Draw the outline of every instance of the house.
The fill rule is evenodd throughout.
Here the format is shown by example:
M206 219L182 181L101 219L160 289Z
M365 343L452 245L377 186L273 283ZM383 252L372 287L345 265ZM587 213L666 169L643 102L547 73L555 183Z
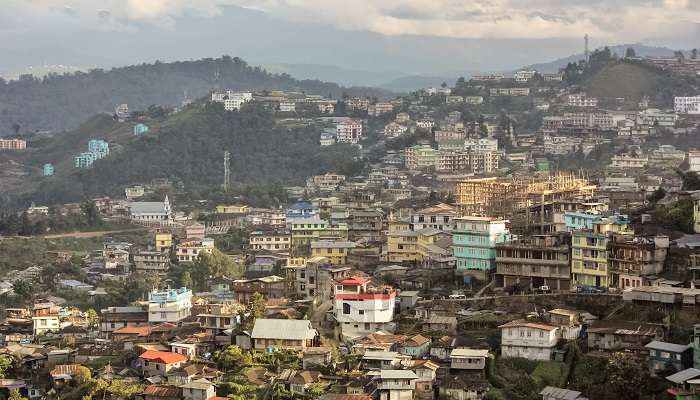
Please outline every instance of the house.
M426 322L425 321L424 327L433 332L438 332L454 334L456 332L458 323L456 316L446 316L431 314Z
M144 400L182 400L182 391L180 388L168 386L150 385L145 388L141 394Z
M419 334L406 339L403 343L400 343L398 347L398 352L405 355L408 355L414 358L420 358L429 351L431 340Z
M453 370L484 370L486 366L486 360L488 357L488 350L478 350L463 348L457 348L452 350L449 357L450 359L450 368Z
M302 371L297 373L295 373L289 380L290 393L295 394L305 394L307 389L313 384L321 382L321 373L317 371Z
M659 324L654 324L628 321L598 320L591 323L587 330L589 348L605 350L641 350L645 345L654 340L662 340L664 333L663 326Z
M361 121L351 119L347 119L340 122L336 125L336 139L338 143L346 143L357 144L363 136L363 125Z
M643 347L649 350L649 362L650 372L653 376L660 372L665 371L670 368L677 372L684 370L693 366L693 346L690 344L682 345L654 340Z
M461 374L447 375L438 384L439 395L441 399L456 400L477 400L482 399L485 393L491 388L484 374L480 373L476 374L472 373L459 373Z
M216 396L216 391L214 385L209 381L205 379L199 379L179 387L182 389L182 398L186 400L207 400L212 398Z
M149 293L148 308L148 321L151 323L167 322L176 323L190 316L191 309L192 291L184 287L177 289L169 289L161 290L155 289Z
M191 343L172 342L170 344L172 352L182 355L186 357L190 360L196 359L197 353L197 344Z
M379 400L413 400L416 382L418 378L414 371L408 370L395 370L389 369L380 371L379 378L377 384L377 390L379 394Z
M420 299L419 295L419 291L401 291L398 295L400 312L404 312L413 309L416 305ZM404 267L398 266L405 271Z
M581 317L581 313L573 310L559 309L553 309L547 312L549 319L549 324L560 327L560 335L562 339L571 340L576 340L580 334L582 325L580 321Z
M284 348L289 349L302 350L308 347L313 347L318 335L317 331L313 328L309 320L284 320L257 318L251 336L253 349L258 350L265 350L269 348Z
M183 355L171 352L148 350L140 355L139 359L141 363L141 371L144 376L165 376L172 370L178 368L188 361L187 357Z
M334 305L335 320L340 324L342 335L346 337L359 337L378 330L393 332L395 326L393 322L396 292L393 288L384 286L374 287L369 285L370 279L358 276L354 276L339 280L335 286Z
M112 332L123 327L144 324L148 322L148 311L142 306L127 306L125 307L110 307L101 310L100 327L100 335L105 338L110 338Z
M348 252L356 247L355 243L350 241L336 240L337 241L329 240L321 240L317 241L313 241L310 245L312 257L326 257L331 264L338 265L343 265L347 263Z
M412 357L405 355L403 355L397 352L391 351L372 351L366 350L362 358L362 365L364 369L379 370L394 369L400 367L402 360L408 360Z
M456 338L449 336L443 336L433 342L430 351L430 357L442 361L448 361L452 350L455 346Z
M559 338L559 327L543 323L531 322L524 320L515 320L500 326L501 332L501 351L502 357L507 358L513 357L520 358L526 358L532 360L551 360Z
M42 335L51 332L56 332L60 330L59 321L59 307L50 301L45 303L39 303L34 305L32 314L33 330L33 336Z
M669 393L672 394L691 395L695 393L700 383L700 370L695 368L689 368L666 377L666 380L674 384L675 389L669 389ZM692 397L676 397L676 399L691 400L697 398L694 396ZM691 392L687 389L696 389Z
M183 262L192 262L196 261L200 253L207 253L211 254L215 248L214 243L214 239L210 238L205 238L201 239L195 238L190 239L186 239L177 244L175 250L178 261Z
M408 337L404 335L397 335L385 334L381 331L376 333L371 333L356 342L353 346L353 352L362 354L366 351L381 351L388 352L397 350L400 343L403 343Z
M542 400L588 400L582 396L581 392L565 389L550 386L546 386L539 394L542 396Z
M428 360L407 360L401 363L407 369L414 371L417 376L415 394L417 400L432 400L434 397L434 385L437 376L437 372L440 367L438 364Z
M79 364L60 364L62 365L57 365L52 369L50 370L49 374L51 378L51 381L54 386L61 386L72 380L74 375L83 367Z
M304 349L302 355L302 368L306 369L312 366L326 365L330 365L332 362L332 348L328 347L311 347Z
M485 280L490 273L496 268L496 244L507 241L511 238L510 232L506 225L509 221L499 218L468 216L455 219L457 227L453 232L453 252L457 265L457 273L464 277L466 283L472 279Z

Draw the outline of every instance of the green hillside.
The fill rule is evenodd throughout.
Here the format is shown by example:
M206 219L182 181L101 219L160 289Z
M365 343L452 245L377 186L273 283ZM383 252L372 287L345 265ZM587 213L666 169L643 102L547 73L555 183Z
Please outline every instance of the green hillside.
M0 136L14 134L16 130L21 134L42 130L59 131L75 128L97 113L112 113L116 105L127 102L131 110L144 110L152 104L174 107L180 105L186 93L189 98L198 98L204 96L217 87L239 90L263 90L270 89L303 91L310 93L339 97L345 92L354 95L384 96L388 93L379 89L365 88L343 88L336 84L312 80L296 80L286 74L271 74L260 68L250 66L242 59L225 56L218 59L204 59L195 61L147 64L117 68L107 71L98 69L61 75L53 74L41 79L30 76L7 82L0 78Z
M19 187L9 188L4 197L0 196L0 208L36 201L39 205L78 201L87 197L103 195L121 196L125 186L140 183L148 183L155 178L168 178L175 182L181 182L186 189L218 186L223 180L222 160L225 149L231 152L232 179L236 185L254 184L260 187L277 187L294 184L303 185L307 176L330 171L335 171L351 175L361 172L364 163L358 159L358 149L344 144L321 148L319 141L321 125L290 127L278 125L273 115L257 104L246 105L240 112L226 112L220 104L196 103L179 112L165 117L144 119L151 129L145 136L132 135L133 122L120 123L105 115L97 115L75 130L32 142L30 152L13 154L11 159L34 171L45 162L53 162L56 168L56 176L42 178L37 171ZM89 139L105 139L111 144L109 157L96 161L92 169L77 169L72 166L72 156L86 150ZM7 193L18 193L10 198Z
M660 79L660 73L651 69L641 66L629 63L618 63L607 66L592 77L586 84L588 94L595 97L602 98L608 98L625 97L626 99L639 100L645 95L651 95L654 88L657 86Z

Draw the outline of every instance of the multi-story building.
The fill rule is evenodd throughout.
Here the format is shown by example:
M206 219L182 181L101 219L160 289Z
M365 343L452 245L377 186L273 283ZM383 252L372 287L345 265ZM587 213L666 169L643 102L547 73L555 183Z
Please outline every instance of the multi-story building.
M439 152L438 150L433 148L428 144L418 144L405 149L405 164L407 169L419 169L435 167L438 158Z
M644 168L648 165L649 161L648 156L638 156L630 154L621 154L619 155L615 155L611 157L611 161L610 168L621 169L639 169Z
M14 139L0 139L0 150L22 150L26 149L26 140L13 138Z
M74 168L90 168L93 164L96 159L95 153L91 152L83 152L78 155L74 156Z
M334 301L334 309L335 319L339 323L343 337L348 338L362 337L379 330L393 332L395 326L393 322L396 292L392 287L369 287L370 279L357 276L341 279L335 286Z
M457 273L463 276L466 282L473 278L485 281L490 273L494 271L496 266L496 244L511 239L510 232L506 226L509 221L498 218L470 216L455 219L456 227L453 233L453 250L456 261Z
M651 285L650 276L656 277L662 272L669 247L669 236L659 235L650 237L627 235L612 235L609 243L610 247L609 256L610 286L625 289L629 287L637 287Z
M245 103L251 101L253 97L251 92L235 92L231 90L226 90L222 91L217 91L212 93L211 100L213 102L224 103L224 109L228 111L240 110L241 106Z
M317 298L325 300L331 296L336 281L349 276L351 268L344 266L336 266L329 263L327 258L323 257L316 257L308 259L302 259L302 262L295 262L300 259L292 259L285 268L286 276L286 296L292 298L297 298L311 300Z
M519 83L526 83L532 79L537 75L537 71L533 70L519 70L521 71L517 71L514 75L514 80Z
M525 358L531 360L536 360L547 361L552 359L554 351L559 339L559 327L542 323L530 322L523 320L515 320L500 326L501 332L501 356L505 358Z
M459 215L456 207L444 203L440 203L433 206L418 210L412 213L410 217L410 229L416 231L426 228L433 228L439 230L439 231L450 232L455 228L455 219Z
M283 101L279 103L279 111L282 112L295 112L296 110L296 104L292 101Z
M356 247L355 243L350 241L344 240L333 241L329 240L311 241L311 257L323 257L327 258L329 262L335 265L345 265L347 262L347 257L350 250Z
M197 260L198 256L202 253L211 253L214 249L214 239L210 238L206 238L202 239L191 239L183 241L176 245L176 249L175 250L177 259L181 262L193 262Z
M484 100L483 96L465 96L465 102L466 104L475 105L483 104Z
M418 377L414 371L410 370L391 370L388 369L380 371L377 382L377 392L379 393L378 400L411 400L414 398L414 394Z
M169 222L172 218L172 211L168 196L166 195L163 202L131 202L129 205L129 211L131 220L136 223L162 223Z
M147 307L139 305L137 306L109 307L101 310L100 321L100 336L107 339L111 338L111 333L118 329L129 326L136 326L143 325L148 323L148 314Z
M348 225L344 223L336 224L331 224L326 220L314 218L296 221L291 224L291 246L290 251L292 256L302 256L311 254L310 244L314 241L323 240L348 240Z
M511 97L520 96L530 96L530 88L518 88L514 87L512 88L490 88L490 96L513 96Z
M573 283L587 286L606 287L610 286L608 254L610 237L613 234L631 234L626 216L615 215L610 217L600 219L593 222L593 228L589 230L578 230L573 232L572 237L571 271Z
M348 98L345 102L346 106L349 110L368 110L369 106L369 100L365 98L354 97L349 99Z
M674 97L674 112L681 114L700 114L700 96L694 96L690 97Z
M658 109L647 109L642 111L638 114L637 123L640 125L644 125L654 127L654 126L671 128L675 126L675 124L678 119L678 115L674 113L670 112L665 112Z
M562 82L563 80L564 75L561 73L546 73L542 75L545 82Z
M279 252L289 252L291 245L290 230L254 230L249 235L249 241L250 249L256 251L265 250Z
M369 106L368 109L368 115L373 116L378 116L387 113L391 113L393 110L393 104L389 102L379 102L377 103Z
M43 165L42 170L42 175L45 176L53 176L55 172L55 169L52 163L47 163Z
M170 258L168 253L156 251L140 251L135 253L133 257L134 267L135 271L147 273L166 273L169 267L170 262Z
M354 241L377 242L382 239L383 221L384 214L381 210L373 209L353 209L348 212L349 239Z
M585 94L572 94L568 96L567 103L568 107L598 107L598 99L594 97L589 97Z
M45 303L38 303L34 305L32 313L33 331L33 336L43 335L52 332L57 332L60 330L59 307L50 301Z
M105 140L97 139L93 139L88 142L88 151L94 153L96 159L100 159L106 157L109 153L109 144Z
M172 247L172 234L168 232L156 232L154 237L155 245L155 250L158 252L165 252L169 251Z
M327 174L313 176L312 178L313 186L321 191L334 191L338 190L341 185L346 181L346 176L338 174L326 173Z
M404 134L408 131L408 127L404 125L400 124L396 122L391 122L385 126L383 132L385 137L390 138L395 138Z
M417 235L416 250L417 260L426 264L447 263L452 256L452 237L451 233L445 232L432 228L426 228L415 231Z
M485 74L473 75L470 79L474 81L499 81L504 79L505 75L492 73L493 74Z
M155 289L149 293L148 308L148 323L160 323L165 322L176 323L190 316L192 304L191 305L192 293L191 289L184 288L159 290Z
M566 235L540 235L496 244L496 264L495 287L500 288L518 287L522 290L534 290L543 286L547 286L556 291L569 291L571 275L570 271L569 246Z
M391 219L388 224L388 228L387 241L385 255L385 260L389 262L400 263L417 261L418 256L417 251L417 241L418 235L415 231L411 229L412 224L408 221L399 219Z
M346 143L357 144L363 137L363 125L361 121L351 119L347 119L340 122L336 124L336 141L339 143Z

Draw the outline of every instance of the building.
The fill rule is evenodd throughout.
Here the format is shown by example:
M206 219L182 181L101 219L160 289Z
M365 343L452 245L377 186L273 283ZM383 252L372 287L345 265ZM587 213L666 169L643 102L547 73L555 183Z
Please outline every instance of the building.
M591 230L580 230L572 232L572 245L571 264L572 280L574 284L587 286L606 287L610 286L608 248L611 234L616 233L622 234L631 232L629 228L629 222L625 216L616 215L595 221Z
M176 323L190 316L191 308L192 290L185 288L171 289L159 290L155 289L149 293L148 308L148 319L149 323L158 323L167 322Z
M34 304L32 314L33 331L32 332L34 336L44 335L51 332L57 332L60 330L59 317L59 307L50 301L46 303L42 303Z
M700 96L694 96L690 97L674 97L674 112L681 114L700 114Z
M662 340L664 334L663 325L638 322L634 321L604 320L596 320L587 328L588 342L589 349L596 349L612 351L623 351L641 350L649 343L655 340Z
M166 223L172 220L172 209L167 195L166 195L163 202L131 202L129 206L129 211L131 220L136 223Z
M148 314L147 307L141 306L124 306L120 307L110 307L101 310L100 321L100 336L104 338L109 339L114 331L128 326L141 326L148 323Z
M589 97L585 94L572 94L568 96L567 103L568 107L589 107L594 108L598 106L598 99L593 97Z
M283 101L279 103L279 111L282 112L295 112L296 110L296 105L294 102L290 101Z
M301 258L302 262L296 262L294 258L290 258L286 267L286 296L289 297L311 300L316 298L325 299L330 297L337 281L350 275L350 267L344 266L337 266L330 264L325 257L316 257L308 259Z
M554 351L559 339L559 327L542 323L530 322L523 320L516 320L500 326L501 332L501 355L505 358L524 358L532 360L536 360L547 361L552 359Z
M365 98L354 97L349 99L348 98L345 102L346 106L349 110L368 110L369 106L369 100Z
M223 91L217 91L212 93L211 100L213 102L223 103L225 110L229 111L240 110L241 106L245 103L252 100L252 93L248 92L235 92L231 90L227 90Z
M609 245L609 256L610 286L622 289L651 285L651 279L655 279L663 270L670 242L668 236L663 235L651 236L638 236L626 234L628 235L612 235Z
M396 219L388 221L387 245L386 245L385 260L389 262L398 263L417 261L418 257L417 248L418 233L412 230L409 221Z
M155 247L155 251L160 252L165 252L169 251L172 247L172 234L167 232L156 232L154 237Z
M312 326L310 320L288 320L257 318L251 333L251 338L253 342L253 349L261 351L274 348L283 349L303 350L314 346L318 333Z
M386 138L395 138L404 134L408 131L408 127L404 125L395 122L391 122L385 126L383 130L383 133Z
M509 241L496 244L496 265L495 288L512 288L516 291L531 291L546 286L555 291L568 291L570 287L570 269L569 244L565 235L538 235L517 240Z
M542 400L589 400L583 396L581 392L549 386L547 386L539 393L542 397Z
M368 107L368 115L375 117L387 113L393 112L393 104L389 102L377 102L377 103Z
M188 361L188 357L177 353L162 351L149 350L139 355L139 360L141 363L141 369L142 373L145 377L160 376L165 376L173 370L178 368Z
M360 337L379 330L392 332L394 328L393 319L394 315L396 292L392 287L375 287L369 286L370 280L364 277L354 276L340 280L335 286L334 303L335 319L340 326L343 337L350 338Z
M537 71L533 70L519 70L521 71L517 71L514 75L514 80L519 83L526 83L533 79L537 74Z
M415 170L416 169L433 168L436 166L439 154L439 150L433 148L428 144L423 143L412 146L405 149L405 164L406 168Z
M197 260L198 256L202 253L212 253L215 247L214 243L216 242L211 238L205 238L203 239L186 239L177 244L175 248L175 253L179 262L193 262Z
M649 161L648 156L640 156L629 154L619 154L611 157L611 161L610 168L623 169L639 169L644 168L648 165Z
M124 103L119 105L115 108L115 115L119 121L119 122L123 122L130 117L130 113L129 111L128 104Z
M334 240L322 240L311 242L311 257L326 257L330 263L336 265L346 265L348 254L350 250L356 248L356 243L345 240L332 241Z
M109 144L105 140L97 139L93 139L88 142L88 151L95 154L95 159L100 159L106 157L109 153Z
M700 151L694 150L690 151L688 151L686 158L686 159L688 163L688 171L695 172L700 172Z
M316 219L318 215L318 211L311 201L299 201L288 206L286 213L286 220L288 225L299 220L312 219Z
M139 136L144 134L148 132L149 131L149 127L146 125L142 123L139 123L135 125L133 129L133 133L135 136Z
M26 140L20 139L0 139L0 151L5 150L26 150Z
M52 163L47 163L42 166L42 175L45 176L53 176L55 172L55 169Z
M486 361L488 357L488 350L479 350L464 348L456 348L451 351L449 356L450 362L450 369L455 370L475 370L480 371L486 369Z
M530 96L530 88L520 88L514 87L512 88L490 88L490 95L495 97L498 96L510 96L514 97L519 96Z
M377 383L377 390L379 394L378 400L413 400L416 384L418 378L414 371L408 370L381 370L379 376Z
M692 344L682 345L654 340L643 347L649 350L649 363L650 373L654 376L662 372L666 372L670 369L677 372L693 367L693 348Z
M78 155L74 156L73 161L74 159L74 168L90 168L93 164L96 159L95 153L91 152L83 152Z
M290 231L285 229L286 230L254 230L249 235L249 245L251 250L258 251L265 250L279 252L289 252L291 245L291 240Z
M456 259L457 274L464 276L466 281L472 278L484 280L496 269L496 244L510 239L511 235L506 225L508 221L503 219L487 217L468 216L455 219L456 227L453 233L453 254Z
M382 240L384 225L384 214L381 210L375 209L350 209L348 217L348 236L351 240L361 242L378 242Z
M350 119L346 119L336 124L336 141L339 143L346 143L357 144L363 137L363 125L361 121Z
M456 207L442 203L435 204L436 205L418 210L411 214L410 219L410 229L416 231L427 228L432 228L440 231L449 232L455 229L455 219L459 216Z
M170 258L168 253L156 251L139 251L133 255L134 270L138 272L149 273L165 273L168 271L170 263Z

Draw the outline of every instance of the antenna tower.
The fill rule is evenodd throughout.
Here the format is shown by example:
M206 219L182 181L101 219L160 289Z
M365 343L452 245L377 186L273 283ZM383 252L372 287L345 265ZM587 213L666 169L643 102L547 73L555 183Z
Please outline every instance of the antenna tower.
M224 191L228 191L230 187L230 153L227 149L224 154L224 181L223 185Z
M589 37L587 33L584 38L585 42L585 51L584 49L585 59L587 63L589 60Z

